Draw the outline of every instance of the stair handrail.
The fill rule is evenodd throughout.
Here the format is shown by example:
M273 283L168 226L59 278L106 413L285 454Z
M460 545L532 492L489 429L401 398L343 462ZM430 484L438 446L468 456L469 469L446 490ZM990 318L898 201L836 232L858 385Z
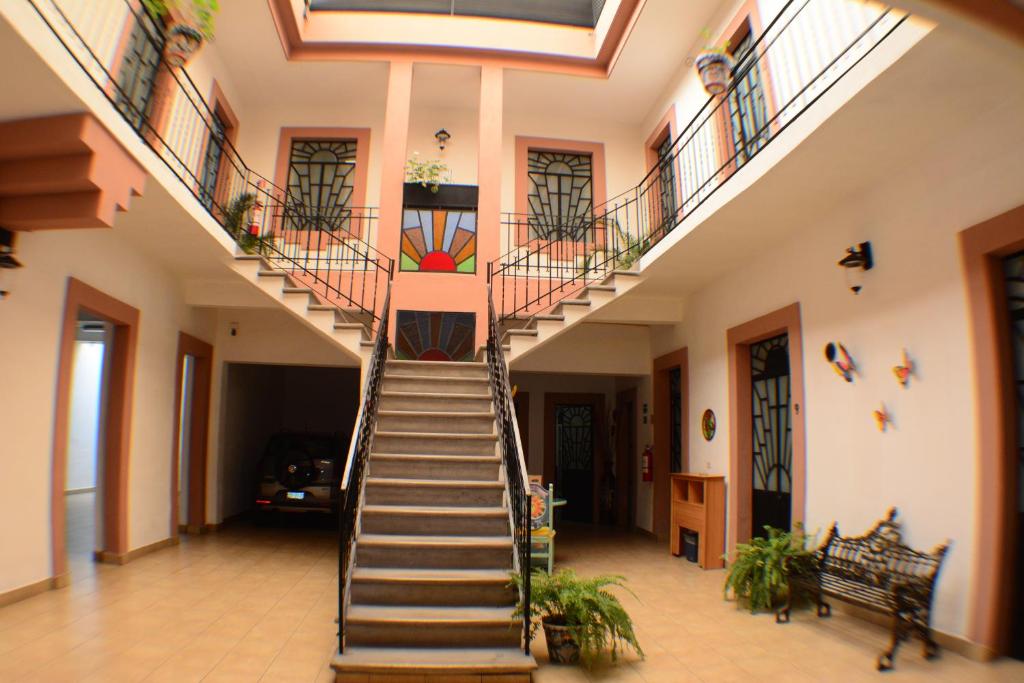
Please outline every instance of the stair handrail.
M488 264L488 278L496 291L500 322L513 317L529 317L556 304L618 269L632 267L673 229L733 177L739 169L757 155L907 20L910 15L885 6L863 12L878 12L857 24L842 27L852 34L849 41L835 46L835 52L814 53L821 65L791 79L788 100L776 102L774 111L765 108L763 124L755 122L752 132L743 124L743 144L735 144L725 139L730 103L743 101L736 92L752 69L771 71L768 61L787 46L771 50L788 30L798 35L809 28L798 24L797 18L809 15L807 22L813 29L816 19L811 11L803 14L815 0L789 0L744 53L736 58L737 65L725 94L709 97L688 124L673 139L669 152L649 169L637 185L594 207L589 217L572 216L565 226L550 224L550 216L539 221L532 215L503 213L506 252Z
M171 67L164 58L165 30L138 1L123 0L124 26L116 36L105 26L77 25L66 12L60 0L27 0L48 28L123 119L224 230L242 247L254 243L271 264L288 272L341 311L350 306L370 316L370 332L379 320L379 291L393 274L393 261L367 242L377 219L373 209L346 208L354 218L318 216L297 197L248 167L220 126L220 116L204 98L184 67ZM288 232L288 220L298 213L304 217L305 239L282 242L281 235ZM257 209L232 222L233 211L247 194L255 197ZM324 247L312 254L300 248L302 243ZM173 125L162 130L161 120L168 120L178 106ZM123 48L111 49L111 39L123 40ZM134 67L128 68L124 55L131 53ZM373 287L367 287L367 273L372 272ZM168 87L158 92L158 81ZM342 251L342 259L331 256Z
M501 344L491 290L488 283L488 320L487 359L488 375L496 421L498 441L505 480L513 542L513 571L521 577L519 598L523 622L522 642L525 654L530 655L531 625L531 566L530 555L532 498L527 469L504 353Z
M346 457L345 466L339 487L338 512L339 516L338 653L343 655L345 647L345 629L347 606L351 583L351 570L354 563L352 548L355 539L361 505L364 496L366 466L373 447L382 382L389 348L388 337L391 288L389 284L384 297L381 321L377 328L373 350L367 364L361 402Z

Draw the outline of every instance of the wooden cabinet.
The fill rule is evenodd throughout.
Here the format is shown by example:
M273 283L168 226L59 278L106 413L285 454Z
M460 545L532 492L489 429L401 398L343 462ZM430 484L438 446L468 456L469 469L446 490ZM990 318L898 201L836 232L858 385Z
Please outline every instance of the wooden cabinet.
M724 567L722 556L725 551L725 496L723 475L673 474L671 478L671 513L670 534L672 555L682 554L682 535L685 529L699 534L698 553L698 565L705 569L716 569Z

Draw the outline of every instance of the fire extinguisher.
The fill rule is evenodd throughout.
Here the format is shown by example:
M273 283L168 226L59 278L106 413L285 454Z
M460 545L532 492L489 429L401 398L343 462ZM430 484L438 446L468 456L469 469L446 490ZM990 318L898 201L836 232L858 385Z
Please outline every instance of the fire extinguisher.
M641 463L642 481L647 482L653 481L653 453L652 448L649 444L646 445L641 457Z

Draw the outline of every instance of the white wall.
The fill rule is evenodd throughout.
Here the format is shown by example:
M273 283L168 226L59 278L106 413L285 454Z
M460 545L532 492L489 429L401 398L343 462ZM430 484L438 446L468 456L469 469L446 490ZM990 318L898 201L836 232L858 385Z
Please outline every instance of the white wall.
M908 544L927 550L949 538L952 543L939 583L933 624L941 631L964 636L971 599L970 574L975 547L977 482L973 361L956 233L1023 202L1019 161L972 152L972 136L954 136L929 156L882 178L874 188L831 210L789 239L689 296L685 323L654 335L651 349L655 356L686 346L689 350L689 457L692 468L728 474L730 424L726 330L797 301L801 306L804 350L808 528L824 533L834 519L845 534L862 533L891 506L899 507ZM865 276L863 293L853 296L837 263L847 246L870 239L877 265ZM845 383L826 362L822 350L828 341L843 342L860 368L853 384ZM918 370L908 389L900 388L891 371L905 347ZM718 435L711 443L702 439L697 421L707 407L718 416ZM871 412L884 403L895 422L886 434L878 432ZM961 154L973 156L971 164L949 164ZM946 172L956 167L956 183Z
M26 267L8 273L5 286L12 293L0 303L0 330L18 330L18 334L0 334L0 358L5 358L5 388L0 394L0 432L5 435L0 451L0 480L19 483L0 499L0 592L40 581L52 575L50 500L55 395L59 343L68 276L72 276L140 310L128 483L129 504L128 543L130 550L168 538L169 532L175 369L178 332L182 330L201 338L209 338L202 318L183 304L177 283L163 266L134 248L115 230L75 230L21 233L18 243L18 258Z
M91 489L96 486L98 440L100 431L101 403L105 347L103 341L75 341L70 403L65 490Z

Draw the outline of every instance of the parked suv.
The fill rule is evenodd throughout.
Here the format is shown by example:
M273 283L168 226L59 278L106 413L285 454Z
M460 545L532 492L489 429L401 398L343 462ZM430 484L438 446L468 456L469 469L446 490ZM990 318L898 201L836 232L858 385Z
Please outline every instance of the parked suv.
M257 510L261 512L279 511L292 512L337 512L338 491L345 446L338 435L308 434L284 432L271 437L261 461L259 489L256 499Z

